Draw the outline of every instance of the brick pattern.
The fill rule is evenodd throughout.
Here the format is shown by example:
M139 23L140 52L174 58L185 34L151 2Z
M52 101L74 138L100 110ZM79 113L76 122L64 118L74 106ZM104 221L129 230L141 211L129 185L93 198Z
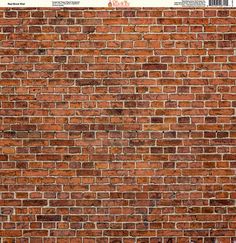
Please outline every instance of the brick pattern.
M235 55L236 41L236 9L135 9L0 9L0 132L0 237L3 243L54 243L111 243L230 243L236 241L236 191L236 119L235 115L236 99L236 59Z

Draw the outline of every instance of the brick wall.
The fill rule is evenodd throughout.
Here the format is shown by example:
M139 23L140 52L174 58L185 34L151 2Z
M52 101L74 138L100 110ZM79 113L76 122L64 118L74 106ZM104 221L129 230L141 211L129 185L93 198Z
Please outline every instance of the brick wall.
M0 9L0 129L0 196L0 236L3 243L54 243L112 243L190 243L230 243L236 241L235 173L236 163L236 121L235 117L236 95L235 79L236 75L236 9L162 9L83 9Z

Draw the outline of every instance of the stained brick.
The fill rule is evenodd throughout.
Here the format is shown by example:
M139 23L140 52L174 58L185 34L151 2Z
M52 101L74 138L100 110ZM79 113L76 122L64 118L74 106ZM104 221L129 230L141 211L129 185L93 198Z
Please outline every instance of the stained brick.
M60 221L61 220L61 216L59 215L38 215L37 217L37 221Z

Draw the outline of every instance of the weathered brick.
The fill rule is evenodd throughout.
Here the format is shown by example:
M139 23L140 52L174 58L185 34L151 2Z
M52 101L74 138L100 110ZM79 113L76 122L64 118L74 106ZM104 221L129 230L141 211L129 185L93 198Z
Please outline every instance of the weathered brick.
M23 206L46 206L47 204L47 200L24 200L23 202Z
M143 64L143 69L146 70L167 70L167 64Z
M210 205L213 206L222 206L233 205L231 206L235 205L235 200L218 199L211 199L210 201Z
M11 128L13 131L29 131L36 130L36 125L12 125Z
M60 221L61 220L61 216L59 215L38 215L37 217L37 221Z
M60 155L52 154L45 154L43 155L37 155L37 160L40 161L57 161L61 159L61 156Z

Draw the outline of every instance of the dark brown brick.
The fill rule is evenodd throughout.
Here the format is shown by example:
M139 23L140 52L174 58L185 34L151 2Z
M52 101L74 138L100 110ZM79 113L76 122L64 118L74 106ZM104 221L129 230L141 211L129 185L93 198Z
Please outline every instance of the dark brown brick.
M47 204L47 200L24 200L23 202L23 206L46 206Z
M61 221L61 216L59 215L38 215L37 217L37 221Z

